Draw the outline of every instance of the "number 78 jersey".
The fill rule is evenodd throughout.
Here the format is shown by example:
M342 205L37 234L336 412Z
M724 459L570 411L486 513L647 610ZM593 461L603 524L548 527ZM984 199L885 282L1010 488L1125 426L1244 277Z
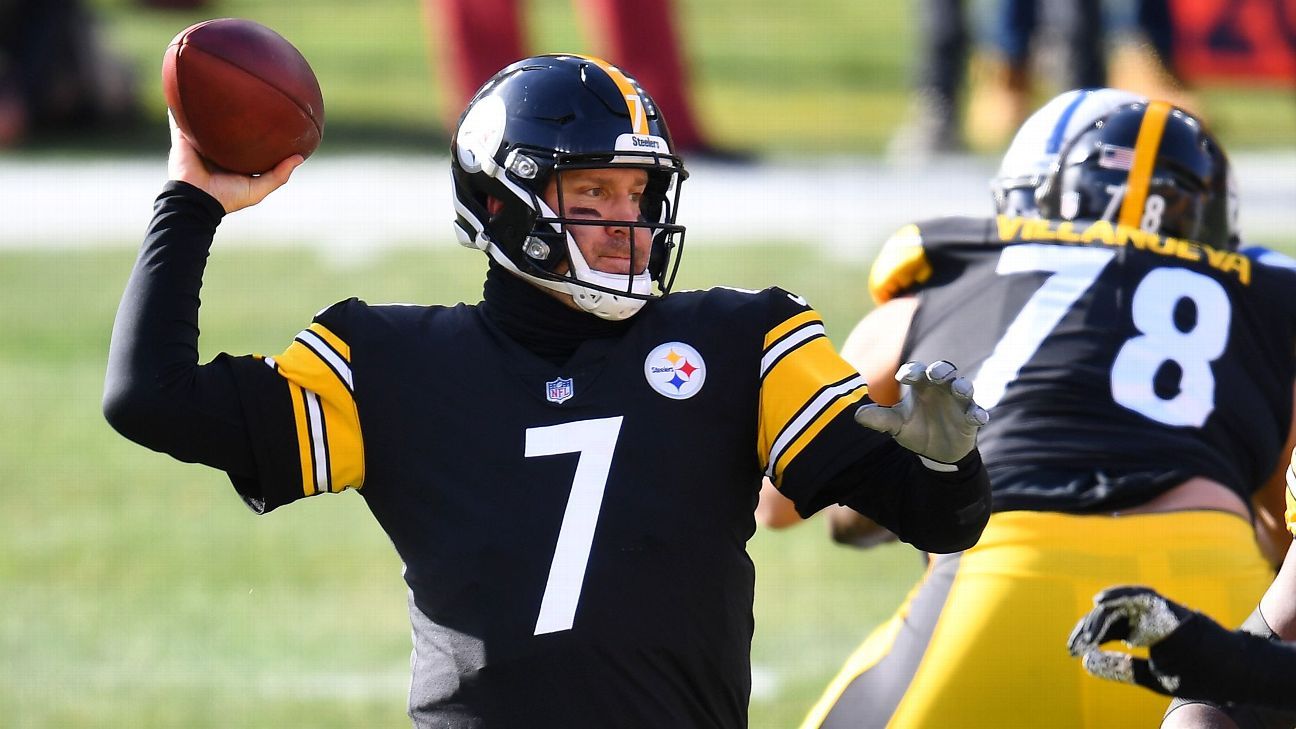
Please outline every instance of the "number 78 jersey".
M877 301L915 293L919 302L903 351L903 359L949 359L974 381L976 401L991 411L991 421L980 433L979 446L993 477L996 509L1111 510L1140 502L1194 474L1215 479L1246 498L1274 469L1290 426L1296 333L1296 274L1288 268L1258 262L1241 253L1098 221L1074 223L1001 216L993 219L945 218L905 227L886 243L870 274L870 290ZM1147 475L1129 481L1051 491L1020 486L1018 477L1035 469Z

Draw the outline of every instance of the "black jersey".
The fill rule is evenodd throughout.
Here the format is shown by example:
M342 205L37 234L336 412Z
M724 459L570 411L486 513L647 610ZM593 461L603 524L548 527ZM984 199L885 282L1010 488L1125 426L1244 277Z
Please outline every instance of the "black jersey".
M677 293L645 307L622 338L588 341L561 367L538 357L501 333L479 307L370 306L354 299L328 308L278 357L232 359L259 465L256 479L234 479L243 496L261 511L318 493L357 488L404 560L416 635L414 715L433 726L582 726L745 727L749 689L753 570L744 545L754 531L753 510L764 473L792 493L874 448L894 442L850 423L850 413L867 391L860 376L834 353L817 314L798 297L776 289L759 292L717 289Z
M888 242L870 274L870 288L877 301L916 292L919 303L903 350L905 359L949 359L974 380L976 400L991 412L991 421L980 433L979 446L992 477L995 510L1038 509L1085 512L1124 508L1142 502L1189 476L1213 478L1246 498L1273 472L1290 426L1296 333L1296 274L1287 268L1260 263L1240 253L1098 222L1074 223L1001 217L994 219L948 218L906 227Z
M772 479L805 516L831 503L847 503L922 550L941 553L966 549L977 540L989 516L989 482L976 449L949 468L931 468L889 436L859 427L852 413L866 397L866 384L829 344L819 317L801 298L780 290L682 292L648 303L634 318L605 327L501 269L489 272L482 305L445 307L372 306L350 299L327 309L278 357L228 356L198 365L198 301L208 251L223 210L215 199L183 182L165 186L115 320L105 385L104 414L117 431L150 448L226 471L247 503L261 513L308 496L354 489L360 493L404 560L415 643L410 713L419 729L485 727L744 727L750 686L753 574L746 550L762 475Z

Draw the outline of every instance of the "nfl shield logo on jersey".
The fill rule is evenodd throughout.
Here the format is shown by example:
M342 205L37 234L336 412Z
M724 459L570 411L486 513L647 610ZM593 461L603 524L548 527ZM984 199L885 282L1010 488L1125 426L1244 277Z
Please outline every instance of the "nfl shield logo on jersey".
M546 397L548 401L560 404L571 398L574 393L573 380L568 378L559 378L546 383Z

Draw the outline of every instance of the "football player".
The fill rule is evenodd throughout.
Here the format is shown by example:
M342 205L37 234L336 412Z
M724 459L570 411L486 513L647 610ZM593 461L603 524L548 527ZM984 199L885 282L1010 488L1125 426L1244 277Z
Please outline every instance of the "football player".
M992 482L993 515L979 544L961 553L936 556L906 603L853 654L804 722L806 727L931 727L959 715L961 726L1021 726L1048 715L1050 726L1154 726L1166 708L1160 697L1096 683L1056 647L1073 623L1067 607L1112 584L1147 584L1230 625L1240 624L1271 575L1252 526L1251 500L1275 493L1291 447L1296 308L1285 294L1296 281L1291 271L1261 264L1240 253L1227 157L1198 119L1162 101L1119 105L1066 138L1040 184L1019 188L1038 212L1027 218L1002 195L1005 212L992 219L946 218L908 226L887 242L874 265L868 285L879 305L852 333L842 352L869 378L894 363L938 350L972 373L977 395L993 416L980 441ZM899 393L875 386L870 395L883 404Z
M256 179L208 168L182 134L173 131L170 173L118 313L112 340L104 406L109 422L126 436L157 450L224 470L245 502L260 514L316 494L357 491L404 561L414 639L409 713L417 727L745 727L750 689L753 569L744 545L755 529L752 511L764 475L808 513L835 503L847 503L923 550L952 553L975 543L989 515L989 486L974 440L986 414L971 399L971 386L945 361L905 368L910 397L892 409L870 403L865 382L829 345L820 317L801 297L779 289L670 292L685 232L676 219L685 172L657 107L632 76L596 57L546 54L504 68L479 91L460 120L451 151L456 233L490 259L482 303L447 306L376 306L352 298L324 309L280 355L226 356L198 365L198 296L207 253L223 215L259 202L288 178L299 157Z
M990 185L994 209L1000 215L1038 217L1034 193L1056 162L1063 144L1121 105L1146 100L1133 92L1109 88L1086 88L1066 91L1056 96L1029 116L1015 134ZM824 510L832 538L842 544L859 547L867 547L894 540L893 535L853 510L831 507ZM768 481L763 488L757 511L758 523L776 529L801 523L792 501L781 496ZM893 401L898 398L898 387L889 377L871 383L871 397ZM851 343L867 346L869 337L855 336ZM873 320L878 326L887 327L888 323ZM844 351L844 355L851 359L851 353Z

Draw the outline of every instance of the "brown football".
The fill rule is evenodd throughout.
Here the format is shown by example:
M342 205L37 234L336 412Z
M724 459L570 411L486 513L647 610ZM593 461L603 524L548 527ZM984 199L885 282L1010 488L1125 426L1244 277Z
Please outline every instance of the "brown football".
M262 173L293 153L308 158L321 142L325 116L319 82L305 58L291 43L264 25L245 19L226 18L202 22L185 29L174 38L164 54L162 76L164 95L178 126L206 159L227 170L248 174Z

